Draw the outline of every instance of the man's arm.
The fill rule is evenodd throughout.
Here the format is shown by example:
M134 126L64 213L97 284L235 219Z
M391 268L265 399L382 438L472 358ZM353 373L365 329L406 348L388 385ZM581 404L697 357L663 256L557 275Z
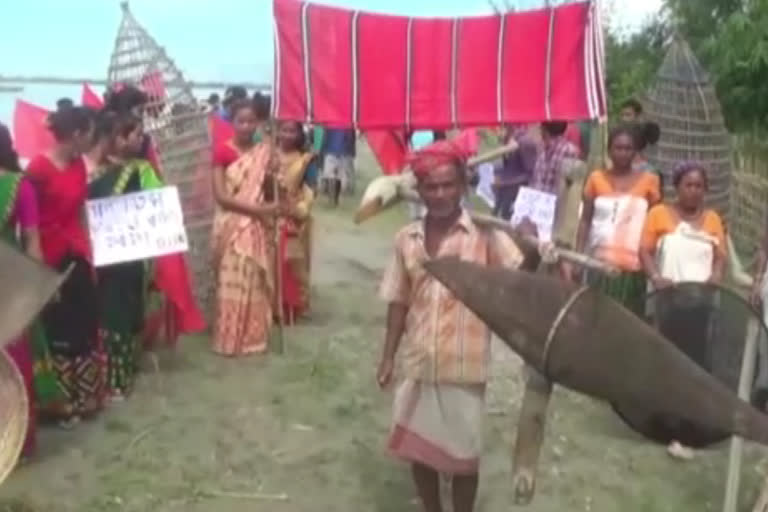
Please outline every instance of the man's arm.
M378 385L383 388L389 385L392 379L395 363L395 358L403 336L405 332L407 314L409 309L411 285L405 262L402 246L396 242L395 254L386 270L380 289L380 297L388 303L387 323L384 347L377 374Z
M385 342L382 357L384 359L390 359L394 360L405 330L406 319L408 311L408 306L397 303L390 303L388 307L386 333Z

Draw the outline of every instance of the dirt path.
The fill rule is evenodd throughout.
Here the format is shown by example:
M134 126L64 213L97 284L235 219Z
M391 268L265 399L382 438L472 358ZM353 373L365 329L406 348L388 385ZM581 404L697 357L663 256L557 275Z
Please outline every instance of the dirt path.
M161 356L161 373L145 372L132 399L72 432L43 429L38 457L16 472L0 490L0 511L91 512L100 511L153 512L289 512L330 511L391 512L416 511L408 471L383 455L383 441L388 427L390 396L375 389L373 374L383 336L384 306L375 298L376 284L389 253L392 235L404 217L396 212L359 229L351 224L349 211L330 212L321 205L317 208L313 320L288 332L286 355L230 361L209 354L206 337L186 338L177 354ZM722 497L726 456L722 447L702 454L693 463L681 464L670 460L662 448L648 444L627 430L607 408L581 396L558 390L551 410L537 497L529 511L668 512L719 510ZM509 453L514 437L520 394L519 360L507 350L496 346L479 511L494 512L512 509ZM745 465L745 505L754 499L759 479L754 452Z

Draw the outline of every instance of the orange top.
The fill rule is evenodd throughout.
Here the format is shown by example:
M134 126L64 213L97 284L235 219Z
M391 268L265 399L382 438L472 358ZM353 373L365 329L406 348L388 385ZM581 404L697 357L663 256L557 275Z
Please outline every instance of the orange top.
M676 231L682 220L674 208L668 205L659 205L651 209L646 219L642 240L642 248L655 253L661 238ZM692 227L716 239L716 250L722 254L726 254L725 231L720 216L713 210L705 210L698 222L692 225Z
M641 270L639 254L642 231L649 208L661 200L659 177L651 173L643 172L638 174L634 182L624 191L616 188L609 172L599 170L591 173L584 187L584 199L594 201L594 212L589 233L589 250L593 256L622 270L634 272Z
M602 170L596 170L590 174L584 188L584 198L593 200L601 196L629 195L646 199L650 207L661 201L660 189L661 187L658 175L648 172L644 172L640 174L636 182L626 191L618 191L614 186L613 182L610 177L610 173Z

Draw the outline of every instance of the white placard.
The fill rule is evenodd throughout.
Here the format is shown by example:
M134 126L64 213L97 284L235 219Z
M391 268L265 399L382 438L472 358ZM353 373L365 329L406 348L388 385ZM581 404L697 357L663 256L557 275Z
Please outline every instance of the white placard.
M188 251L188 241L177 187L165 187L157 189L86 201L86 210L95 267L145 259L175 253Z
M476 189L476 194L491 208L495 208L495 194L493 189L494 177L495 173L494 172L495 168L493 163L485 163L478 166L477 171L479 179Z
M537 226L539 240L545 242L551 242L553 226L555 218L556 206L557 199L556 195L539 191L528 187L520 187L514 206L514 210L511 222L515 227L527 217Z

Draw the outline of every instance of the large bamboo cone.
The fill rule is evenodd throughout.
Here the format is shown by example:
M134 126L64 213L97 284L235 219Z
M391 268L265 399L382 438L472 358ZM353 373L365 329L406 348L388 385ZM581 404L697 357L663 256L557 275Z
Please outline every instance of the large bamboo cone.
M768 416L761 414L693 362L650 326L608 297L593 290L584 292L563 312L578 287L546 276L486 267L448 258L425 263L425 268L449 289L530 365L554 382L590 396L627 407L647 408L650 403L658 413L676 415L703 427L730 433L768 445Z

